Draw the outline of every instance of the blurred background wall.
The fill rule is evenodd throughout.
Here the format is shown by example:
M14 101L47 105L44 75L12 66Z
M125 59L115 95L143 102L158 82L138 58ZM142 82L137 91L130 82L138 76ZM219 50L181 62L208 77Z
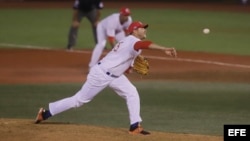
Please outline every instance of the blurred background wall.
M241 3L243 1L248 1L246 0L103 0L103 2L133 2L131 1L137 2L141 2L139 1L144 2L213 2L228 3ZM4 2L13 1L47 1L45 2L52 1L75 1L73 0L0 0L1 1L6 1Z

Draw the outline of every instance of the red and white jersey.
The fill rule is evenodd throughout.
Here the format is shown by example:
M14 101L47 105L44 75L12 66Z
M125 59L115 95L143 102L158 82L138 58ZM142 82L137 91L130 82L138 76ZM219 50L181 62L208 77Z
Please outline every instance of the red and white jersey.
M106 36L115 37L116 33L118 33L128 28L131 23L132 23L132 19L130 15L128 18L128 21L123 24L120 23L119 15L120 15L119 13L115 13L105 18L101 21L100 22L98 25L102 27L106 32Z
M142 50L141 49L137 50L134 49L135 43L141 40L137 38L134 36L130 35L128 36L116 44L114 48L100 61L101 63L100 67L104 70L118 76L122 75L128 68L132 66L133 63L135 58L140 54Z

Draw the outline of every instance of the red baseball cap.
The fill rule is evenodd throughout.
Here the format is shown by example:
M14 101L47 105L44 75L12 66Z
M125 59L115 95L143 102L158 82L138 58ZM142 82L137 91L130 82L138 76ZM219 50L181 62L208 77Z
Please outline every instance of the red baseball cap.
M131 13L129 8L123 7L120 9L120 14L124 15L125 16L129 16Z
M128 28L128 31L130 35L133 31L134 30L138 29L139 28L147 28L148 26L148 24L143 24L143 23L139 21L134 21L136 22L132 22Z

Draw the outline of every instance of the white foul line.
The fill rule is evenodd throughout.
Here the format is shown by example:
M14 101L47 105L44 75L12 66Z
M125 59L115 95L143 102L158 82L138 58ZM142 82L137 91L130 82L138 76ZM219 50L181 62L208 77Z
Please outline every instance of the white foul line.
M200 60L196 59L180 58L170 58L162 57L150 56L146 56L146 58L156 59L161 60L170 60L184 62L200 63L205 64L210 64L224 66L232 67L243 68L250 68L250 65L234 64L230 63L226 63L215 61Z
M53 47L44 47L40 46L26 45L11 44L7 43L0 43L0 46L6 47L17 48L33 49L44 50L59 51L65 51L75 53L91 53L90 51L86 51L74 50L67 50L53 49Z
M168 58L164 57L150 56L144 56L147 58L162 60L169 60L183 62L199 63L204 64L211 64L215 65L231 67L242 68L250 68L250 65L246 65L238 64L227 63L215 61L211 61L195 59L181 58ZM22 48L33 49L48 50L61 51L65 51L75 53L85 53L90 54L91 52L92 51L69 50L71 51L65 50L60 50L52 49L52 47L33 46L31 45L21 45L5 43L0 43L0 46L10 47L17 48Z

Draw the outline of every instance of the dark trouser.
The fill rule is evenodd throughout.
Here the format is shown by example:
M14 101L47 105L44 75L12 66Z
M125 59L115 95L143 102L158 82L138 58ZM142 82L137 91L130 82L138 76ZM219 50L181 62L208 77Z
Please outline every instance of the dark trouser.
M69 49L76 45L76 43L78 31L79 26L82 19L82 18L87 17L87 18L91 24L95 43L97 43L96 27L95 22L96 22L97 10L95 9L91 10L93 11L88 12L84 12L79 10L75 11L74 15L73 16L73 22L70 28L68 35L68 43L67 48ZM73 23L77 22L79 23L75 25L75 24Z

